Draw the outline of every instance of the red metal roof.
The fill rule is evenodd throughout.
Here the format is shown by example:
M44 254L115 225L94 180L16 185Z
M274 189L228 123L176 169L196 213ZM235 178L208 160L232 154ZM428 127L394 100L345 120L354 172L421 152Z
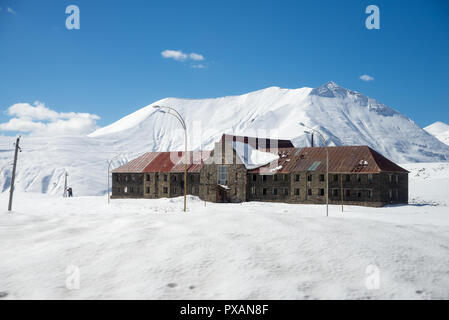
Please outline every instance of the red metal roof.
M112 172L119 173L135 173L142 172L145 167L158 155L158 152L148 152L139 157L135 159L130 161L124 165L121 166L113 170Z
M367 146L337 146L335 147L329 147L329 172L338 173L358 173L401 172L409 172L400 167L374 150ZM291 152L284 149L279 150L280 159L260 168L252 170L249 172L268 173L268 168L280 168L274 172L284 173L309 171L326 172L326 147L309 147L300 149L295 148L291 148ZM287 156L281 157L282 152Z
M149 152L112 171L115 173L131 173L154 172L183 172L185 164L184 152ZM187 172L199 172L201 169L204 163L209 157L211 151L190 151L188 154L188 165Z

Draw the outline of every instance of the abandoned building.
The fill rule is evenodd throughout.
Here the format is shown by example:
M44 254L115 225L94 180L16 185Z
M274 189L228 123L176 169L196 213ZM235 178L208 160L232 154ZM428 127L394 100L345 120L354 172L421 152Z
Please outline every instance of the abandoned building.
M328 147L329 159L328 178L326 174L326 147L311 147L297 148L288 140L266 139L228 135L224 135L215 145L213 150L187 152L187 166L184 152L149 152L112 171L112 198L151 198L176 197L184 195L184 169L187 168L187 194L194 195L205 201L216 202L269 201L292 203L321 204L326 203L326 178L328 182L329 203L368 206L383 206L389 204L408 204L408 171L402 168L367 146L342 146Z

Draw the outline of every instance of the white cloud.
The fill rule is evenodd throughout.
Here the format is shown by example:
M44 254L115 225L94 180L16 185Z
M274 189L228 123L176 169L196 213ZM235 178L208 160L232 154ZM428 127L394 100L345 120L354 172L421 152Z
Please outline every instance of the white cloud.
M96 114L68 112L70 113L59 113L46 107L43 103L36 101L33 105L26 103L18 103L10 106L5 113L13 117L8 122L0 124L0 130L9 131L14 131L33 134L34 135L84 135L92 132L97 128L96 121L100 119Z
M374 80L374 77L364 74L365 75L361 75L360 78L362 81L369 82Z
M196 53L185 53L180 50L165 50L161 52L162 57L168 59L173 59L177 61L181 61L181 62L191 59L189 60L198 61L202 61L205 59L203 55Z
M12 9L13 8L8 7L7 8L7 12L13 14L17 13Z
M195 61L200 61L204 60L204 56L200 54L194 53L190 53L189 57L191 57L189 58Z
M161 52L161 55L165 58L171 58L177 61L185 61L188 57L188 55L179 50L165 50Z

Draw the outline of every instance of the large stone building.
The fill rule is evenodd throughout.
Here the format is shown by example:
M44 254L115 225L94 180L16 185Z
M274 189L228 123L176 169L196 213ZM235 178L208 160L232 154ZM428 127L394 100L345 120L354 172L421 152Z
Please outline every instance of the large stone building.
M213 202L269 201L293 203L322 204L326 202L326 147L295 148L289 140L266 139L224 135L211 151L188 152L187 173L187 194L198 196L203 200ZM367 146L338 146L328 148L329 156L329 203L371 206L382 206L388 204L408 204L408 171L402 168ZM185 153L181 152L149 152L114 170L112 174L112 198L156 198L181 196L184 192Z

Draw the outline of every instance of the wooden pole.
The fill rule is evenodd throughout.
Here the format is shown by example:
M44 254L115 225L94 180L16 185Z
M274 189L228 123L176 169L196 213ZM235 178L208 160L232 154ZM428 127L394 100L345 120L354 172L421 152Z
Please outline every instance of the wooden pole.
M188 161L187 148L187 132L186 128L184 128L185 132L185 157L184 176L184 212L186 212L186 204L187 186L187 165Z
M15 150L13 166L12 176L11 180L10 193L8 208L8 211L11 211L12 209L13 196L15 179L16 170L18 154L20 138L20 136L19 136L16 141L15 146Z
M343 176L341 173L340 177L341 189L341 207L343 213L344 210L343 206L344 204L344 197L343 182Z

